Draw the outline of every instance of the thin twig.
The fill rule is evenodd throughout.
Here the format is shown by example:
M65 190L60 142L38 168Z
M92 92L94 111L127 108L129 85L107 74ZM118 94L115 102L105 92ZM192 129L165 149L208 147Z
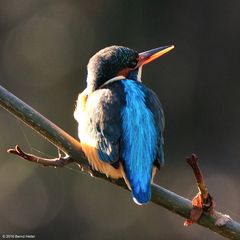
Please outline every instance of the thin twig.
M59 157L50 159L40 157L30 154L27 153L23 151L22 150L17 144L14 149L8 149L7 152L13 154L14 154L28 161L40 164L44 166L61 167L62 167L70 163L74 162L74 161L71 157L67 155L63 157L60 154Z
M187 157L186 160L193 170L196 180L199 192L198 193L193 199L192 202L193 207L190 214L190 219L188 219L184 222L184 226L189 226L193 223L198 221L203 213L203 211L209 212L209 214L213 214L213 210L216 206L215 202L209 193L206 186L202 172L198 163L199 160L195 153L190 156L192 157Z
M203 175L198 163L198 157L194 154L192 154L191 157L186 158L187 163L190 165L193 170L196 180L198 187L199 190L203 199L203 207L206 207L204 208L209 209L211 206L211 198L208 192L204 179Z
M97 176L98 176L98 172L92 169L89 164L80 163L82 164L80 164L68 155L66 153L64 157L63 157L59 151L58 157L54 158L44 158L31 154L25 152L21 149L19 145L16 145L14 149L8 149L7 152L15 155L28 161L42 165L46 167L63 167L68 164L72 163L76 163L78 167L79 167L81 171L90 174L92 177Z

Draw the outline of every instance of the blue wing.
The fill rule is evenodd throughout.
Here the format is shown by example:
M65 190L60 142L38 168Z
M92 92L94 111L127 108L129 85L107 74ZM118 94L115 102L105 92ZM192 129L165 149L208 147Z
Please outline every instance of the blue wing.
M130 183L134 200L140 204L147 203L151 197L151 185L153 165L156 164L158 167L163 160L162 138L163 124L163 115L160 103L156 95L149 89L145 87L142 83L132 80L126 80L122 82L124 86L126 102L126 105L123 109L122 116L123 132L121 148L123 162L124 162L125 173Z
M150 109L153 114L158 137L158 149L156 162L156 166L159 167L164 166L164 154L163 147L164 143L163 132L165 124L164 112L163 111L162 105L159 100L157 96L151 89L147 88L145 90L145 98L146 106Z

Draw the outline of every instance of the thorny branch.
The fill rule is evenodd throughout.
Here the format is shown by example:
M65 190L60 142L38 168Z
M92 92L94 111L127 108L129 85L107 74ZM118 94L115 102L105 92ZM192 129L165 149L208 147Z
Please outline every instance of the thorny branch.
M62 166L71 162L76 162L82 166L86 166L88 165L87 161L83 158L81 146L79 142L53 123L44 117L35 110L22 101L2 87L0 85L0 105L6 110L11 113L37 132L69 156L69 159L63 157L64 160L58 158L54 159L44 159L25 153L18 147L14 150L9 151L33 162L37 162L43 165L50 165L50 162L54 166ZM229 217L217 211L213 210L213 213L204 210L197 222L197 223L221 235L230 239L240 239L240 224ZM190 219L191 212L193 208L191 201L155 184L152 184L152 202L165 208L185 218ZM113 180L98 172L94 172L94 177L105 180L123 188L127 189L126 185L123 180Z

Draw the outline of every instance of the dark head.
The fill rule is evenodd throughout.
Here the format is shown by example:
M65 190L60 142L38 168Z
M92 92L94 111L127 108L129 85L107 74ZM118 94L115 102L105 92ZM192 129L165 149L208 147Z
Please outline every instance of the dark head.
M150 62L164 54L174 48L174 46L166 47L162 47L154 49L141 53L139 53L129 48L121 46L111 46L103 49L98 52L90 59L87 67L88 73L87 80L88 90L92 92L99 88L103 84L107 81L114 77L121 76L138 81L141 81L141 73L143 65Z

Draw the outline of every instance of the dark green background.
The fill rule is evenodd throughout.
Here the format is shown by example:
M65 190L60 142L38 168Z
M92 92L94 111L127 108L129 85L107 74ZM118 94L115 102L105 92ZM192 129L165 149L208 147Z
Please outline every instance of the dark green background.
M74 105L78 95L85 87L87 61L95 52L104 47L115 44L127 46L142 51L173 43L176 47L174 51L145 67L143 73L143 82L157 93L164 106L166 119L165 142L166 165L157 178L157 183L188 198L192 198L197 191L192 172L184 160L186 156L195 151L199 156L209 190L216 199L218 209L227 213L236 220L240 220L239 188L240 172L240 95L239 91L240 85L239 71L240 63L240 2L236 0L230 1L112 1L100 0L90 1L68 0L0 0L0 83L19 97L77 138L77 125L73 118ZM0 190L0 234L35 234L37 239L164 239L222 239L221 237L197 225L187 228L183 228L183 219L153 204L143 207L135 206L129 193L101 181L95 180L81 173L73 166L63 169L46 168L23 161L6 153L6 149L18 144L30 152L47 157L57 155L57 150L44 140L2 109L0 115Z

